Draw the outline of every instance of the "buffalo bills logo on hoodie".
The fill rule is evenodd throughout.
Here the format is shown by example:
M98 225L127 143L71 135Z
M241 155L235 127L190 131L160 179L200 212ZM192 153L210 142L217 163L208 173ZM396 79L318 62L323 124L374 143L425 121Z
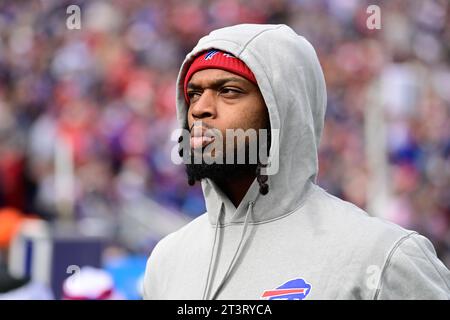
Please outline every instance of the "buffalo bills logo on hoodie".
M311 288L311 285L305 282L302 278L291 280L276 288L271 290L266 290L261 297L270 300L301 300L305 299L310 292Z

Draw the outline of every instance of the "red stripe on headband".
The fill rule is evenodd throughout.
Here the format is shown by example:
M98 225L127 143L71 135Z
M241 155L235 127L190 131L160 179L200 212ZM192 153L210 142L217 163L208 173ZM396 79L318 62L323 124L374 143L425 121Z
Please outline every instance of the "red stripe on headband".
M215 68L220 69L234 73L243 77L257 85L256 78L252 72L243 61L239 59L228 53L218 50L213 49L205 52L196 57L190 66L185 77L184 84L184 91L186 102L189 103L189 99L187 95L187 85L190 79L194 73L201 70Z

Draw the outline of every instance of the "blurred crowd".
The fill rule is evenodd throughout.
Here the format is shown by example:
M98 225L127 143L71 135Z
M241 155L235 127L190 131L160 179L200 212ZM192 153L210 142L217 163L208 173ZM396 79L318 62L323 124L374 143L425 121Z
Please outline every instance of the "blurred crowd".
M431 239L442 259L450 267L450 4L446 1L269 0L265 1L221 0L217 1L155 0L68 1L47 0L43 1L0 1L0 209L14 208L23 214L52 221L59 219L65 203L73 206L75 221L92 215L115 219L122 202L150 199L180 214L195 217L205 210L200 186L188 187L183 167L172 164L171 153L176 142L171 139L171 133L177 126L175 114L175 81L180 63L200 38L214 29L239 23L284 23L306 37L316 49L326 77L328 96L327 114L320 152L319 184L332 193L365 208L372 196L367 187L377 169L367 165L367 107L380 108L384 125L388 197L383 216L408 228L416 229ZM66 9L72 3L81 7L81 30L68 30ZM367 6L377 3L381 9L381 30L367 28ZM54 169L67 150L73 153L73 161ZM72 184L69 194L58 189ZM369 101L370 91L375 91L375 102Z

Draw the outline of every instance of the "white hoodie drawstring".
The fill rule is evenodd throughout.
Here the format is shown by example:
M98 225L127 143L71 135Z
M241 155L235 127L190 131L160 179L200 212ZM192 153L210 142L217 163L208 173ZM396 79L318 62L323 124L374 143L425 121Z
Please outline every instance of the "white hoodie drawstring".
M225 274L211 298L211 300L214 300L220 291L225 282L228 278L230 274L239 255L240 250L247 230L248 224L248 219L251 214L253 210L253 206L254 202L249 202L249 204L242 232L239 243L231 261L225 273Z
M222 205L219 211L219 212L216 223L215 230L214 238L211 252L210 261L209 263L207 277L203 294L202 299L203 300L205 300L209 288L211 268L215 251L215 246L218 232L219 228L219 224L223 209L223 202Z

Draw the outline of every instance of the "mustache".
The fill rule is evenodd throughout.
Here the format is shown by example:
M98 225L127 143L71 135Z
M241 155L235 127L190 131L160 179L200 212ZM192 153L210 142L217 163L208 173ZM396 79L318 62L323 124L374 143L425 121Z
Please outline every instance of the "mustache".
M194 121L194 122L191 126L189 129L188 127L189 133L192 133L192 129L193 130L195 126L200 126L204 127L208 130L209 129L218 130L218 129L204 122L200 121Z

